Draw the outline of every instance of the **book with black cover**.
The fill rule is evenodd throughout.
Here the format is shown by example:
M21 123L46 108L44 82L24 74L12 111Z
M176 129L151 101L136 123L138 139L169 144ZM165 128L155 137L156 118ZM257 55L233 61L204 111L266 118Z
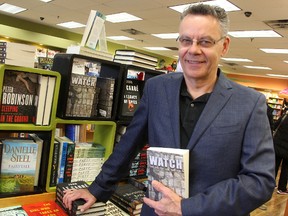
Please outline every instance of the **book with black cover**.
M116 198L113 200L122 200L120 201L128 205L132 208L135 209L139 209L142 207L143 203L143 197L145 196L145 192L134 185L130 183L127 183L123 184L119 184L116 190L112 196Z
M19 71L9 70L5 70L4 75L3 87L2 91L1 104L0 118L0 122L7 123L35 123L36 119L36 106L38 98L37 93L38 83L37 78L38 74Z

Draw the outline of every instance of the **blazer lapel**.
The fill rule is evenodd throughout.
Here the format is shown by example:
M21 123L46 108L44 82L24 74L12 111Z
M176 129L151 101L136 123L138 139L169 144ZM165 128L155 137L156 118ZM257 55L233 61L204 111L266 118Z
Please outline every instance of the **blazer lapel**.
M166 98L168 102L168 110L170 113L171 118L169 119L170 121L171 127L173 128L173 132L174 142L176 148L180 148L180 132L179 105L180 89L183 78L183 77L182 73L176 73L179 75L174 74L165 83Z
M218 114L222 109L225 105L231 96L232 94L232 90L231 92L232 87L227 79L220 73L217 81L213 91L196 125L193 133L188 144L187 148L192 149L193 149L202 135L205 131L211 124Z

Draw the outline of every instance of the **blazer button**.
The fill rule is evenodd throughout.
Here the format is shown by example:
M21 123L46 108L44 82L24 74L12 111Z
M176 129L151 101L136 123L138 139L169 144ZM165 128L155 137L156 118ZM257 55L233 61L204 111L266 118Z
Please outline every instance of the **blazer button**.
M191 105L192 109L194 107L194 103L191 103L190 107Z

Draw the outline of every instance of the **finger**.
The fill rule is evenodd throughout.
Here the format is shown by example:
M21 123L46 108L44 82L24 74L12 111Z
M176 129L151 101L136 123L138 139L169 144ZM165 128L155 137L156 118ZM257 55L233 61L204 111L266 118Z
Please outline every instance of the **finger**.
M164 185L158 181L154 180L153 179L152 184L153 188L159 192L161 193L165 192L165 190L169 189Z
M155 209L155 208L157 204L157 202L153 200L146 197L143 198L144 203L150 207L151 208Z

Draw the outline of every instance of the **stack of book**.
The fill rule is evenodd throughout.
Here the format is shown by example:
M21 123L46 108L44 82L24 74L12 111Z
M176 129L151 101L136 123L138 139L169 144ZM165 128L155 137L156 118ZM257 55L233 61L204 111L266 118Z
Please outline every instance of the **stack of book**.
M93 143L76 143L73 166L71 182L83 180L81 181L93 181L95 178L99 173L104 162L105 151L105 147L99 144Z
M142 53L132 50L116 50L115 53L113 61L118 63L132 65L144 68L155 70L156 67L158 62L158 59L155 57Z
M143 189L145 188L142 188L135 186L135 184L130 181L126 183L120 184L117 188L113 195L111 196L110 201L127 213L130 215L140 215L141 209L143 205L143 197L145 196L145 192Z
M115 79L111 78L99 77L97 79L97 87L100 88L99 98L97 108L98 112L98 116L109 118L111 118L112 114L112 112L114 93Z
M133 160L132 163L130 170L129 176L131 177L138 178L146 178L147 176L147 149L149 146L147 145L146 144L136 156Z
M85 200L81 199L76 200L72 202L72 209L70 210L66 208L63 202L64 190L73 189L75 190L88 188L89 185L84 181L76 181L78 182L64 183L58 184L56 188L56 201L55 201L67 214L71 216L80 215L86 215L88 214L100 216L105 215L106 209L106 203L98 201L92 205L89 209L84 212L80 211L82 204L83 206L86 202Z
M7 42L0 41L0 64L5 64L6 54L6 48Z

